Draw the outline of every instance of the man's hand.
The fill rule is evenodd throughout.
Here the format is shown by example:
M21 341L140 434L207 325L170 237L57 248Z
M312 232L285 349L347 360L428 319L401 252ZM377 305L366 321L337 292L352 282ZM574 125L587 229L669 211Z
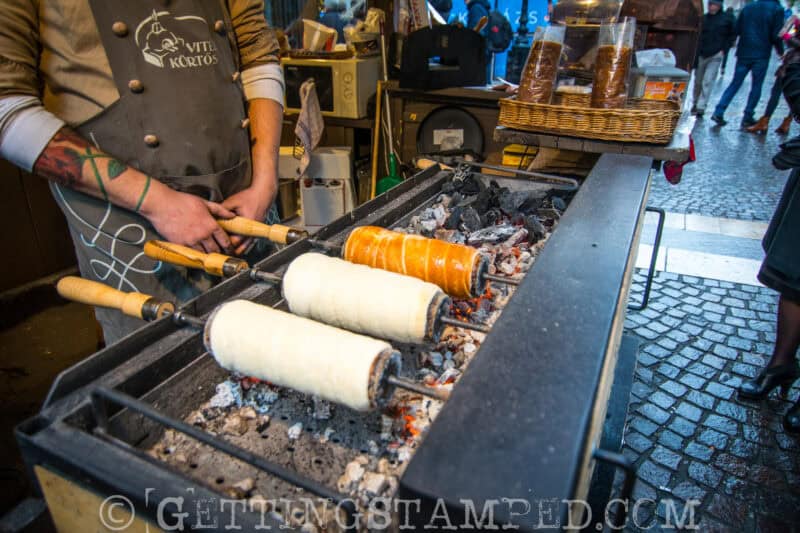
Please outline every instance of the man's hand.
M222 202L222 206L239 216L261 222L264 221L267 211L274 201L277 192L274 186L274 180L264 180L264 186L260 187L252 186L237 193L229 197ZM239 255L244 254L252 242L252 238L246 238L241 236L233 235L229 238L234 249L234 254Z
M207 253L230 253L233 248L229 236L216 222L216 218L231 218L236 215L218 203L207 201L193 195L175 191L153 180L157 190L152 190L142 206L141 212L153 225L158 233L167 241L188 246Z

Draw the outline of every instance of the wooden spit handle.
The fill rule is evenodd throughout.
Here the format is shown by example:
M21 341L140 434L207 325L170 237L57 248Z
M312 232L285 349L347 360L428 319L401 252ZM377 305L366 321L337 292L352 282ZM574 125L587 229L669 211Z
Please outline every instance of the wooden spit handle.
M438 162L434 160L425 158L421 158L416 160L416 166L420 169L425 170L439 163L440 168L445 171L449 170L453 170L453 167L447 165L443 163Z
M113 288L99 282L84 279L74 276L66 276L58 281L56 287L59 294L66 299L91 305L110 308L119 310L126 315L141 319L148 320L159 318L173 313L175 308L172 303L158 300L149 295L135 292L127 293Z
M185 246L162 241L153 240L145 243L144 252L150 258L165 262L190 268L200 269L212 275L223 277L230 276L249 268L248 264L243 260L217 253L208 254Z
M270 225L242 217L237 217L229 219L218 219L217 222L226 232L246 236L264 238L280 244L290 244L309 235L306 231L278 224Z

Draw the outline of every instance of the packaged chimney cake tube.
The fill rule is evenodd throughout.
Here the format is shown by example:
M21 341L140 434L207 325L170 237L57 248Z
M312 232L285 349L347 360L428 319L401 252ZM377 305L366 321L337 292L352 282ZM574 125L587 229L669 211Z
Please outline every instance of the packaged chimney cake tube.
M565 26L538 27L534 35L533 43L524 68L519 86L518 99L525 102L549 104L551 100L557 76L558 67L562 51L565 32Z
M600 29L595 67L591 106L598 108L621 108L625 106L627 97L628 80L631 63L636 22L633 17L624 17L620 23L603 24Z

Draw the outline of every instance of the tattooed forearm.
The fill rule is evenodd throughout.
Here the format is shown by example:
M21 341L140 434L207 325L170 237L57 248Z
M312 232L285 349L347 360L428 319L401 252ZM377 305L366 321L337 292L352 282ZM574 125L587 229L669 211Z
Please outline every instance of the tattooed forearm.
M62 128L56 134L41 155L34 166L34 171L39 175L65 186L73 188L81 188L84 164L88 161L91 175L95 182L98 190L104 199L108 201L108 195L104 183L104 179L113 180L121 175L129 167L111 156L101 152L86 142L80 135L68 128ZM105 178L100 167L105 167Z
M82 162L80 157L73 147L86 143L78 134L68 128L61 128L56 134L34 164L33 170L37 175L65 186L75 188L82 180Z

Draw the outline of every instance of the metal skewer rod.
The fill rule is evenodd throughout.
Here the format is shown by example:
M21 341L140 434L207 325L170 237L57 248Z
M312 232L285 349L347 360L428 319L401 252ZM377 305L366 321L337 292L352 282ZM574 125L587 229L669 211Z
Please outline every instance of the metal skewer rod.
M188 314L183 311L176 311L172 316L174 322L179 325L184 326L188 326L199 329L204 329L206 320Z
M468 329L488 334L490 331L490 327L483 325L466 322L450 317L445 316L440 318L441 322L445 324L457 327L460 327L464 329Z
M566 187L566 190L577 190L579 187L579 182L572 178L568 178L551 174L519 170L493 165L463 160L463 159L455 160L460 166L461 164L484 169L493 170L531 178L535 181L540 181L561 186Z
M259 282L263 282L274 285L280 285L282 282L282 277L268 272L261 271L255 268L251 268L249 271L249 277L254 281Z
M418 393L422 395L446 402L450 395L449 391L431 388L394 375L390 375L385 379L390 384L403 389Z
M328 241L319 240L315 239L309 239L309 243L315 248L337 256L341 256L343 245L339 245Z
M492 281L505 284L517 286L520 284L521 280L517 279L509 278L504 277L490 274L484 274L483 277L486 280Z

